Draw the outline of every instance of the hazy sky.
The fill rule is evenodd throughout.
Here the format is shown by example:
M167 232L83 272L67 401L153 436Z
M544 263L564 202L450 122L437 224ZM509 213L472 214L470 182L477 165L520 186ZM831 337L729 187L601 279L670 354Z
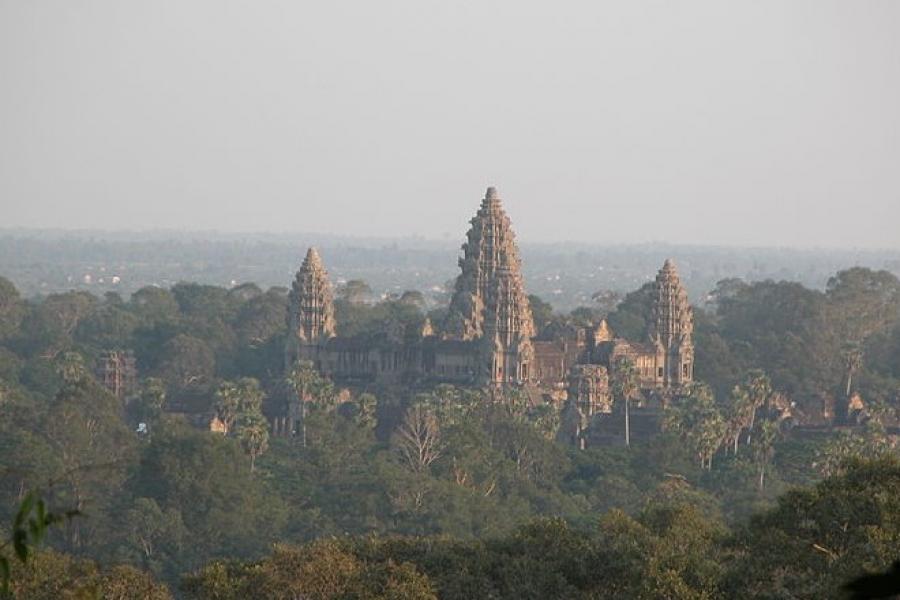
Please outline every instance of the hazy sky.
M487 185L497 185L521 241L555 240L900 247L900 1L710 2L391 1L59 0L0 0L0 227L155 228L337 232L372 235L418 235L461 239Z

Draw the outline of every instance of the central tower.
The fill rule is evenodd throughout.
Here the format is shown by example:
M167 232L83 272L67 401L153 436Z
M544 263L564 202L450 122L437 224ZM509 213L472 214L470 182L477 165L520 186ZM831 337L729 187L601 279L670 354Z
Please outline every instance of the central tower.
M319 351L325 342L336 335L332 290L326 270L316 249L310 247L294 280L289 295L289 305L287 318L288 334L286 345L286 364L289 370L298 359L310 360L317 364Z
M531 339L534 334L534 326L521 272L521 263L510 221L503 208L496 188L489 187L479 209L471 222L466 241L462 246L463 256L458 260L461 272L456 281L448 318L448 332L452 338L467 340L480 340L479 377L490 383L520 383L529 380L534 354Z
M679 385L691 382L693 378L693 370L694 348L692 339L693 329L693 312L688 300L687 293L681 282L674 264L671 260L666 260L656 277L653 288L653 300L649 335L659 354L663 355L662 365L658 366L663 386Z

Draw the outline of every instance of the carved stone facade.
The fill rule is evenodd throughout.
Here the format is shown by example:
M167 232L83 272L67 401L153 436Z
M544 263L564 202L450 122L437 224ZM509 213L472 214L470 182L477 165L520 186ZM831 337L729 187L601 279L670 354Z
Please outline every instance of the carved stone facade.
M381 338L336 336L331 286L318 252L310 249L296 277L290 294L289 333L285 354L288 369L299 359L311 360L322 373L344 383L388 383L443 382L465 385L522 385L547 390L564 397L567 391L574 417L587 418L610 411L609 382L621 357L629 357L639 373L642 390L662 390L690 382L693 376L692 311L672 261L666 261L655 280L651 313L647 315L650 330L645 342L621 339L604 320L592 327L562 332L549 339L537 339L521 271L521 264L514 234L496 189L489 187L468 231L459 262L460 274L456 280L444 334L437 335L429 321L413 332L402 332Z
M654 290L655 294L650 335L653 343L661 353L663 358L662 364L657 367L662 369L662 385L667 387L680 385L692 381L694 348L692 339L693 329L693 312L688 300L687 293L681 283L675 267L671 260L666 260L655 280Z
M450 337L462 340L481 340L478 376L484 381L497 384L510 383L522 383L530 379L529 371L534 359L534 350L531 343L535 330L521 272L521 263L510 221L504 210L495 188L489 187L467 234L467 240L462 246L463 256L458 260L461 272L456 281L450 308L448 332Z
M332 289L328 276L320 257L315 248L310 247L293 282L289 297L289 306L287 319L289 333L286 351L286 363L289 367L301 358L319 364L319 352L324 342L336 335Z
M560 428L556 439L583 449L586 443L586 433L596 415L610 413L612 409L612 398L610 394L608 373L605 366L593 364L576 364L571 367L568 378L567 397L560 416Z

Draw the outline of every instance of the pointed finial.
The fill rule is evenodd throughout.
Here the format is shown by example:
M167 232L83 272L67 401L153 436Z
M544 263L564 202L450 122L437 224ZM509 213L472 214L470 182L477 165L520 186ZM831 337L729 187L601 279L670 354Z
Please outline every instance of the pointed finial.
M661 268L660 273L664 273L670 276L674 275L677 276L677 270L674 262L671 258L667 258L664 263L663 267Z
M318 267L322 265L321 259L315 247L309 247L305 258L303 262L305 266L312 267Z
M669 257L664 263L657 275L657 280L664 280L674 282L679 280L679 275L673 260Z
M490 200L498 199L499 198L496 187L491 186L487 188L485 199Z

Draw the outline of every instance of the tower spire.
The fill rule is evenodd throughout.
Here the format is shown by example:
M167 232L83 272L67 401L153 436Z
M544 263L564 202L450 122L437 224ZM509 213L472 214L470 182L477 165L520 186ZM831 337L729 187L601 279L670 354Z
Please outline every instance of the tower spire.
M316 346L336 334L332 291L327 272L315 247L310 247L294 279L289 296L288 321L289 333L286 351L288 361L292 362L304 356L304 347Z
M482 361L492 382L514 382L528 379L533 353L531 338L534 334L534 326L521 272L521 262L510 220L503 209L496 188L489 186L467 234L467 240L462 246L463 255L459 261L461 272L456 281L454 293L450 306L449 331L455 337L468 340L483 339L483 350L491 356Z
M658 273L654 283L654 292L650 328L650 337L665 355L663 375L664 385L686 383L692 380L693 368L693 314L686 291L680 280L674 261L667 259Z

